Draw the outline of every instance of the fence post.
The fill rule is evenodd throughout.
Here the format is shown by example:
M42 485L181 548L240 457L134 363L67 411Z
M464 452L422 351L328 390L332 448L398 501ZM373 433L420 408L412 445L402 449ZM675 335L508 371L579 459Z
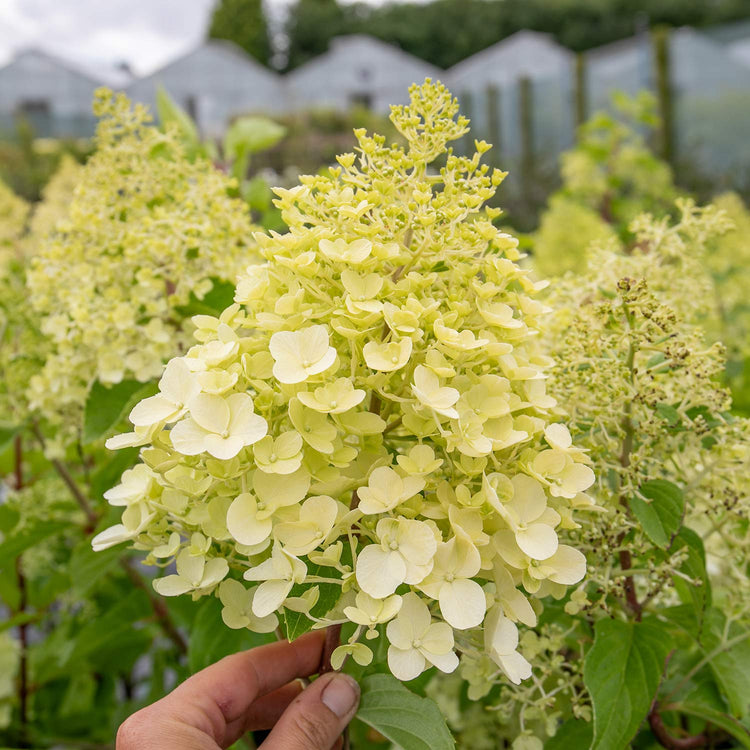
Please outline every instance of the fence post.
M499 88L491 84L486 88L487 126L487 138L488 142L493 144L493 149L490 153L490 163L494 166L498 166L501 161L502 135L501 126L501 96Z
M662 158L670 164L674 164L674 127L675 123L670 52L670 30L665 27L660 27L653 30L652 37L654 56L656 92L661 125L660 138L660 149Z
M472 92L469 89L460 94L458 98L461 106L462 114L466 116L470 121L473 120L474 112L474 100ZM473 136L471 131L461 139L460 144L461 149L464 155L472 153ZM471 122L471 128L475 128L475 123Z
M576 127L580 126L586 121L588 114L587 75L586 55L582 52L577 52L575 58L575 76L574 87L575 109L575 121Z
M534 174L535 148L533 128L534 127L533 94L532 82L529 77L525 76L518 80L519 110L520 164L522 190L524 201L530 201Z

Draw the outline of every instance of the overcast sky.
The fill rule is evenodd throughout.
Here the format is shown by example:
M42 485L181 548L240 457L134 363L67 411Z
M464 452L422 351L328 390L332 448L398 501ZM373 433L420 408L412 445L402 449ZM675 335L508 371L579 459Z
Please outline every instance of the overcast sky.
M0 0L0 64L7 62L16 50L32 46L64 57L90 68L127 60L137 73L147 73L194 46L203 38L214 0ZM270 0L271 6L284 8L285 0Z

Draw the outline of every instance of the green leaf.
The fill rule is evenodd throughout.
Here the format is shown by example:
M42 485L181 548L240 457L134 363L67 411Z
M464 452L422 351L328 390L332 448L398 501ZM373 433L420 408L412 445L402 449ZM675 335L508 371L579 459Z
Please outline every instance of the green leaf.
M69 571L73 589L79 593L85 593L95 585L101 577L107 574L114 568L125 551L119 546L98 552L94 552L89 538L83 538L73 550L68 565Z
M20 519L20 514L16 509L6 504L0 504L0 530L5 536L12 529L13 529Z
M452 750L456 745L437 705L430 699L417 696L406 688L394 677L388 674L375 674L363 679L361 700L357 718L405 750Z
M591 723L580 719L570 719L560 726L555 735L546 742L544 746L544 750L570 750L570 748L588 748L592 742L593 736L593 728Z
M336 604L341 595L341 586L334 584L313 584L319 588L319 599L311 609L311 614L316 617L321 617L328 613ZM314 622L303 613L285 609L284 618L285 634L288 640L292 641L312 629ZM308 576L331 576L332 568L308 564ZM299 596L312 586L308 585L297 584L291 590L289 596L294 598Z
M723 729L738 740L745 748L750 748L750 729L730 714L727 704L720 692L712 673L709 668L704 668L690 680L688 691L676 702L671 702L670 711L687 714L711 723Z
M640 493L651 502L647 502L639 497L630 497L630 508L640 523L647 537L658 547L667 548L679 530L683 519L685 501L681 489L672 483L665 480L658 479L645 482L640 488Z
M133 405L145 395L146 391L152 391L154 386L134 380L125 380L110 387L104 385L97 381L92 385L85 404L83 440L86 444L96 441L113 431Z
M255 116L237 118L226 133L223 147L225 160L232 162L232 175L241 182L246 175L249 162L249 158L252 154L269 148L276 144L286 133L286 129L268 118Z
M647 714L658 689L666 658L672 646L672 639L668 632L651 622L635 623L616 620L599 620L595 626L595 641L584 662L584 681L592 699L594 715L594 735L590 750L625 750Z
M187 304L176 308L177 313L183 318L187 318L201 314L213 316L217 316L234 302L235 287L233 283L214 278L211 278L213 285L211 289L203 298L199 300L192 291Z
M16 559L21 553L68 527L67 522L38 520L21 531L10 536L0 544L0 569L4 569Z
M667 404L660 403L656 405L656 411L667 423L671 427L678 426L681 422L681 417L677 409L672 406Z
M224 143L224 153L227 158L234 159L240 153L253 154L270 148L280 141L286 134L286 128L270 119L262 116L244 116L234 121L226 133Z
M262 213L268 210L271 206L271 202L273 195L269 183L262 177L257 176L252 179L247 181L243 184L241 192L243 198L250 207L255 211Z
M191 626L188 654L188 668L193 673L199 671L227 655L268 643L276 639L274 634L257 634L245 629L234 630L226 627L221 618L222 605L215 597L208 597L201 602Z
M672 709L677 712L687 714L704 720L722 729L741 743L742 747L750 748L750 730L733 717L725 713L706 706L699 703L683 702L672 705Z
M10 446L21 428L20 426L13 426L4 424L0 424L0 454L4 453Z
M163 128L176 127L185 146L189 156L194 156L200 148L200 139L196 125L186 112L178 106L163 87L159 86L157 90L156 105L158 116Z
M710 657L708 665L728 703L732 713L737 717L744 718L750 715L750 631L734 623L727 628L725 615L713 607L707 612L701 639L706 658Z
M690 636L696 640L701 628L701 621L695 608L690 604L683 604L661 609L659 614L663 617L670 623L676 626L677 631Z
M133 624L143 618L152 616L152 611L147 595L141 589L135 589L119 602L88 622L76 632L73 648L65 664L66 671L71 670L74 666L103 652L107 653L122 648L123 641L134 632ZM136 631L135 635L141 635Z
M687 558L680 568L680 572L689 577L701 582L700 586L693 585L678 576L673 577L674 586L683 603L690 604L695 608L699 620L701 623L705 609L711 604L711 590L710 581L706 569L706 559L704 545L699 535L687 527L683 527L675 538L669 552L675 552L683 548L687 548Z
M119 450L113 453L111 458L99 466L96 472L90 478L90 496L97 501L103 497L103 493L118 483L124 471L131 467L137 462L140 448L134 447Z

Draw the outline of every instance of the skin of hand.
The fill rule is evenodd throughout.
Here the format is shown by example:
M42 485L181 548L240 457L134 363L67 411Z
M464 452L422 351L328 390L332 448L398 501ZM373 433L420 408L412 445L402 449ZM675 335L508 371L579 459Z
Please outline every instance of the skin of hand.
M229 656L190 677L161 700L134 713L118 728L116 750L215 750L228 747L250 730L272 729L261 746L261 750L328 750L341 745L341 734L357 710L360 692L357 683L346 674L326 673L305 688L298 679L316 673L320 666L325 636L323 631L306 634L292 643L282 641Z

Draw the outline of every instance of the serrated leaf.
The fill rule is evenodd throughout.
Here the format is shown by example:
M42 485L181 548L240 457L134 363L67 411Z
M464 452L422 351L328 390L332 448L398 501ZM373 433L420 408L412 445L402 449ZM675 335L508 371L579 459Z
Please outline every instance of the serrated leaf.
M594 715L594 733L590 750L624 750L647 715L659 685L666 658L672 647L672 639L668 632L650 622L635 623L616 620L601 620L596 623L594 644L586 657L584 667L584 681L592 700Z
M640 487L640 493L651 502L638 497L630 497L630 508L640 523L646 535L655 545L664 549L668 547L679 530L683 519L685 501L681 489L669 481L656 479L646 482Z
M86 444L96 441L108 435L124 417L132 405L154 389L154 385L133 380L125 380L110 387L103 385L97 381L92 385L85 404L83 440Z
M415 695L402 685L396 678L389 674L374 674L364 679L361 686L362 694L357 718L405 750L454 750L455 742L438 707L432 700Z

